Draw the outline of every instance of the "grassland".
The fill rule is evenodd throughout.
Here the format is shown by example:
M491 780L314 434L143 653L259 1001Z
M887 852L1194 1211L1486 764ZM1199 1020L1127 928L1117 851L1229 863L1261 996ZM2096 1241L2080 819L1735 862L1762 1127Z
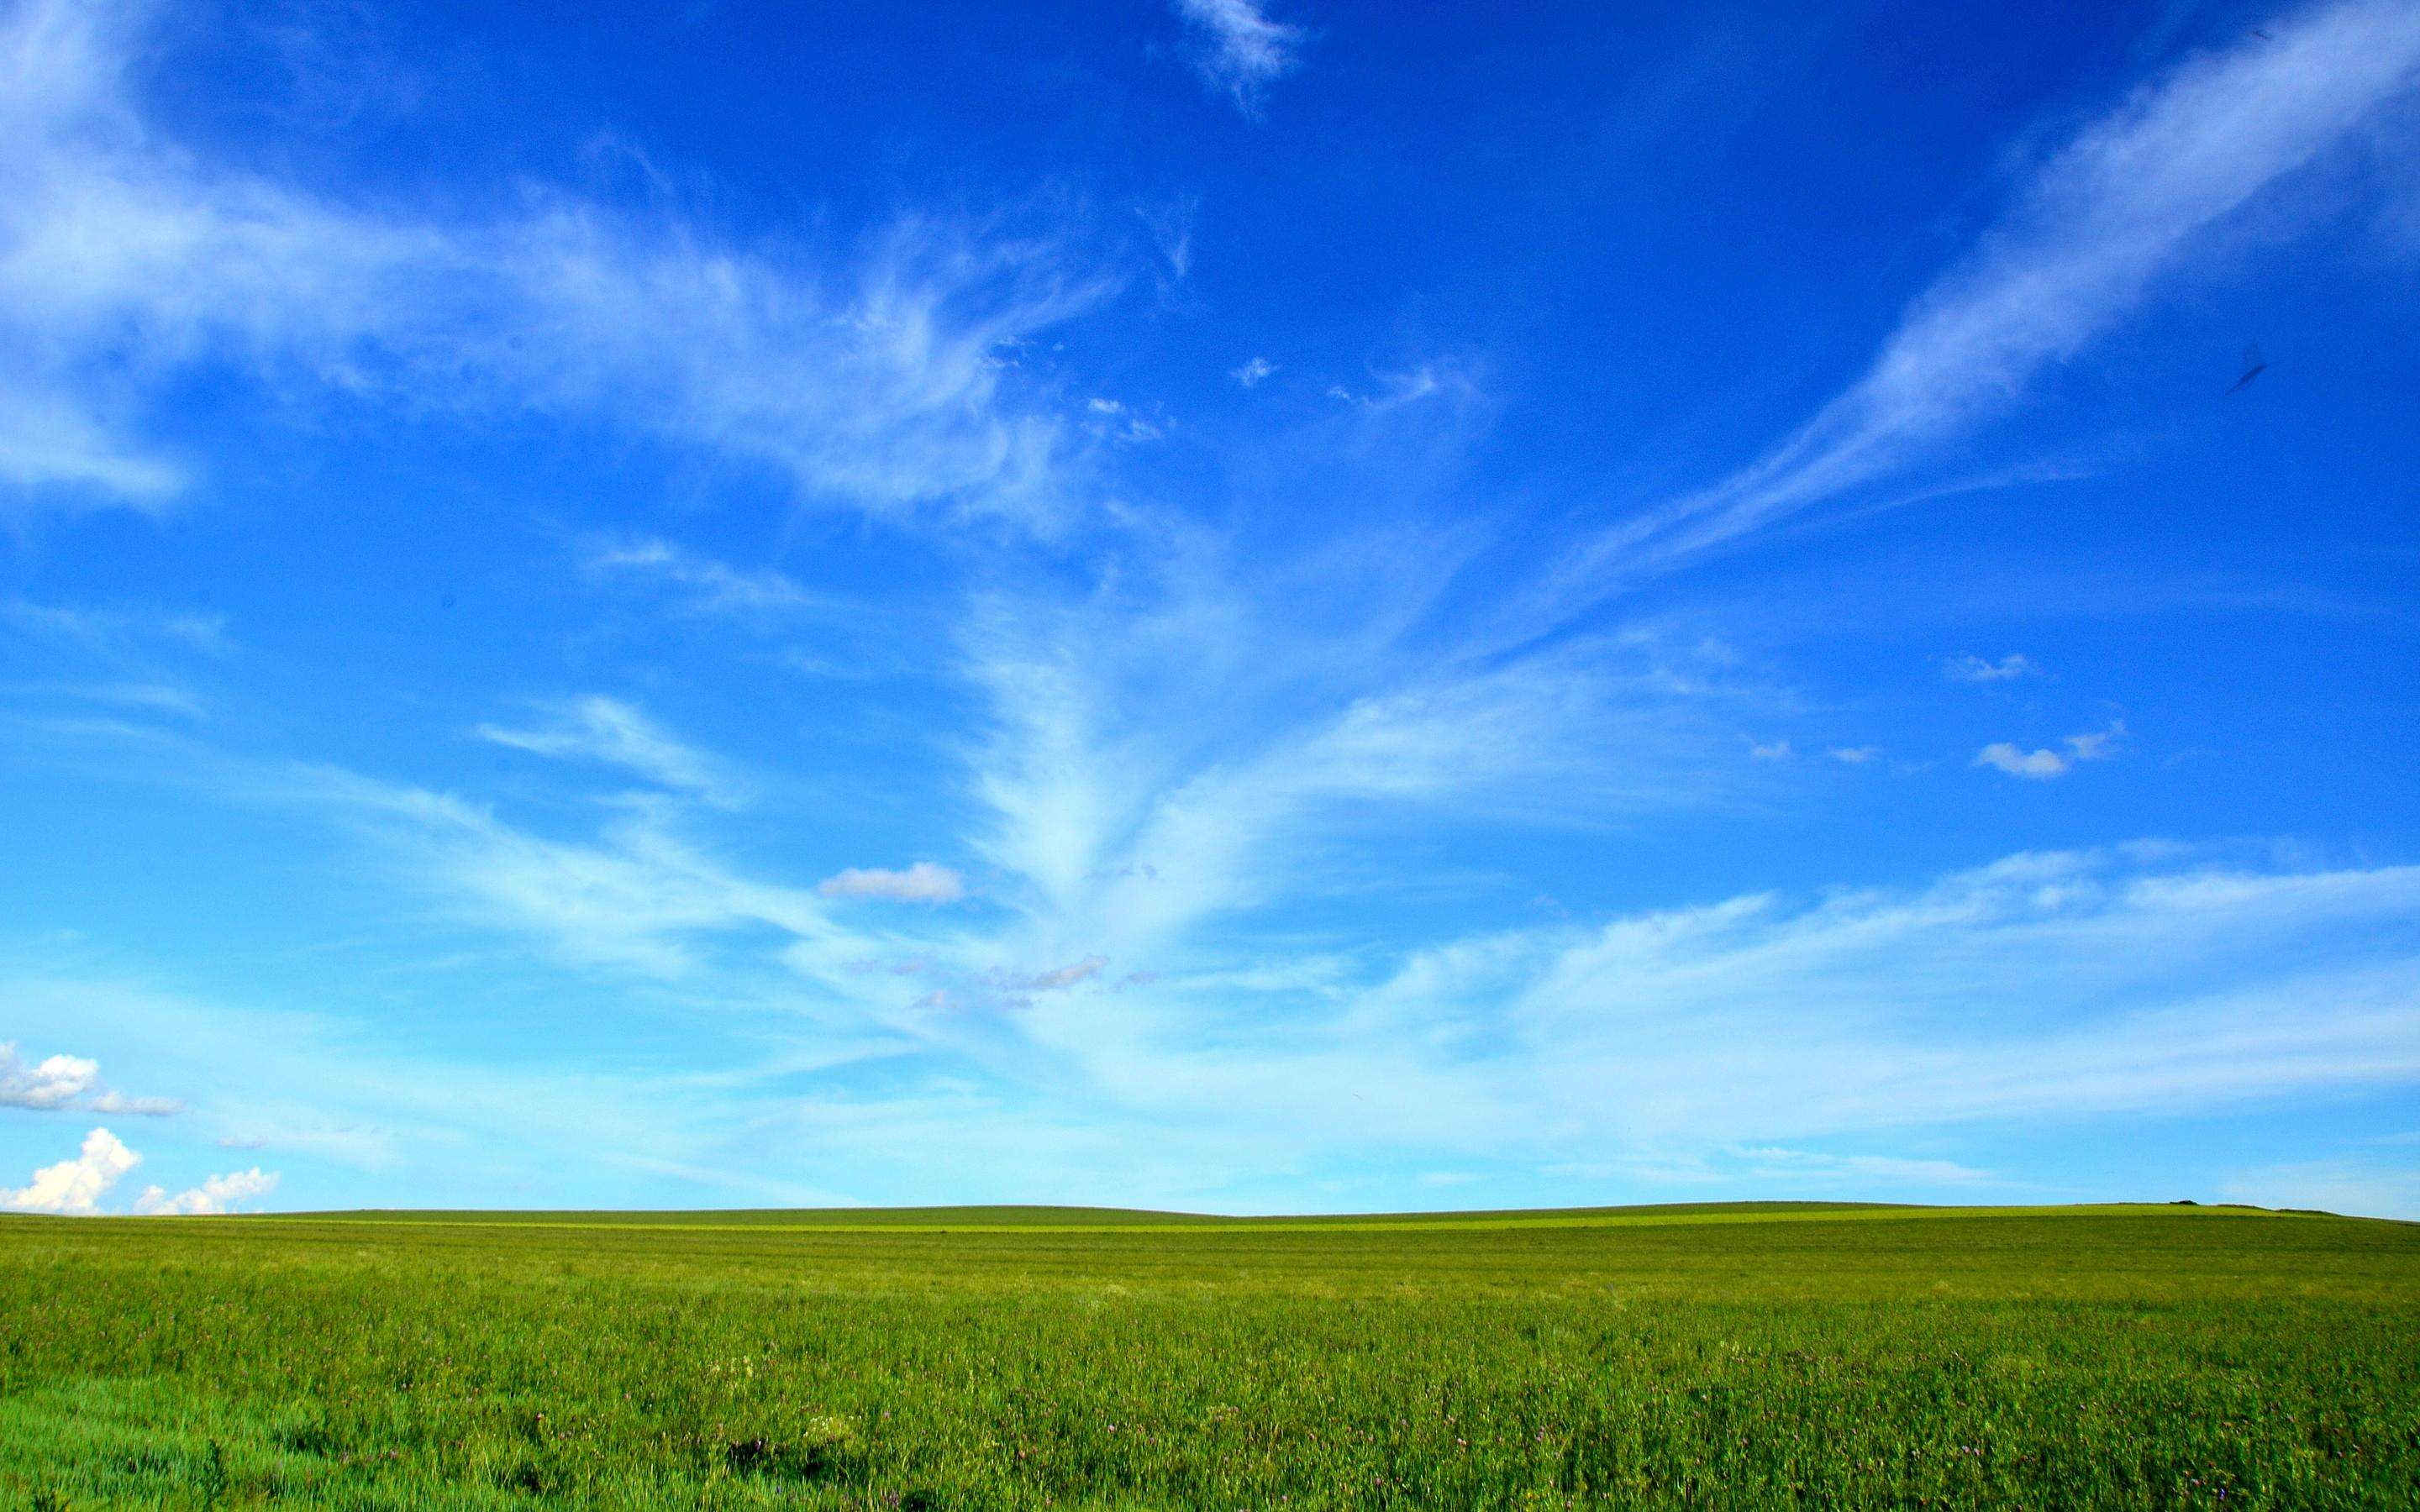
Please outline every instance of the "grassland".
M0 1220L0 1505L1066 1507L2036 1506L2155 1505L2406 1507L2420 1504L2420 1227L2220 1209L1951 1210L1770 1206L1254 1222L1054 1209L728 1214L330 1214L269 1219Z

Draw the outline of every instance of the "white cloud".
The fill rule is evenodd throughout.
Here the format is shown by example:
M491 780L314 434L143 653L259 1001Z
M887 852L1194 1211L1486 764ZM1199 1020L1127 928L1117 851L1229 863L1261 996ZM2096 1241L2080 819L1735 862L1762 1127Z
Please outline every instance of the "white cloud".
M1993 767L2012 776L2031 779L2046 779L2065 775L2071 768L2070 759L2047 748L2039 748L2028 752L2009 742L1997 742L1985 746L1975 758L1975 764Z
M614 966L665 979L686 976L697 964L691 946L720 936L768 928L799 941L847 940L828 923L812 893L742 877L673 831L671 816L649 805L619 816L593 840L559 840L529 833L460 798L326 768L295 768L262 795L318 806L360 825L401 857L409 880L447 901L464 922L529 933L575 964ZM876 953L851 940L852 959Z
M184 1103L169 1098L134 1096L100 1087L98 1060L59 1054L35 1063L21 1058L16 1042L0 1041L0 1106L50 1112L78 1106L110 1116L170 1117L184 1112Z
M106 705L124 710L173 715L189 719L202 719L209 712L203 699L187 688L162 683L84 683L54 682L0 685L0 695L18 697L49 697Z
M142 112L128 62L146 49L144 6L23 0L0 32L0 480L18 502L115 502L157 509L189 480L190 468L140 440L146 394L194 367L216 366L344 402L393 400L442 415L535 414L575 424L598 423L775 473L805 499L881 510L930 505L1050 526L1067 508L1057 467L1069 447L1047 403L1020 403L1002 351L1098 301L1113 281L1072 270L1054 246L914 221L847 258L812 257L786 247L734 247L678 219L638 220L565 194L526 193L523 211L482 221L339 200L207 161Z
M200 1185L172 1195L159 1185L148 1186L137 1198L132 1209L138 1214L158 1216L223 1214L237 1210L239 1205L266 1196L278 1186L281 1175L255 1167L245 1171L210 1175Z
M594 577L616 576L650 579L686 591L686 606L691 612L767 619L788 618L833 607L782 573L771 571L746 572L704 557L658 537L594 542L582 560L582 567Z
M96 1060L57 1054L33 1064L23 1059L14 1041L0 1041L0 1106L39 1110L60 1110L96 1085L100 1066Z
M1202 34L1204 44L1195 61L1203 81L1228 94L1247 116L1257 116L1268 85L1298 66L1305 34L1300 27L1271 19L1255 0L1172 0L1176 14Z
M163 642L187 651L219 653L228 648L224 616L151 609L43 604L20 598L0 599L0 622L28 636L81 648L109 660L119 661Z
M2126 733L2123 720L2114 722L2105 730L2067 736L2065 754L2046 748L2026 751L2010 742L1995 742L1981 748L1972 764L1992 767L2017 778L2043 780L2064 776L2078 763L2108 759L2116 753L2115 747Z
M1242 387L1249 391L1278 371L1278 365L1264 358L1255 356L1232 371L1230 376Z
M88 1105L92 1110L105 1115L163 1118L180 1115L186 1111L186 1105L178 1099L153 1096L134 1096L109 1089L93 1098Z
M920 861L901 870L875 868L848 868L818 884L818 891L822 896L843 898L870 898L910 903L936 903L954 902L964 895L963 877L958 872L931 862Z
M633 705L609 697L592 696L542 703L541 709L552 717L549 724L529 730L481 724L474 733L488 741L548 757L587 760L621 767L667 789L687 793L720 806L737 807L744 788L717 760L673 738Z
M2028 176L2000 221L1962 261L1911 305L1863 377L1763 457L1711 487L1631 520L1584 544L1564 565L1559 593L1586 600L1744 535L1787 514L1884 478L2017 405L2040 372L2075 355L2131 315L2234 214L2301 170L2350 143L2420 80L2420 8L2400 0L2344 0L2307 8L2229 47L2192 57L2080 131Z
M153 1044L213 1091L209 1134L224 1149L303 1153L318 1165L363 1173L387 1202L523 1206L535 1187L578 1194L584 1206L628 1203L651 1177L675 1172L652 1188L670 1205L707 1192L740 1193L758 1202L824 1206L844 1199L835 1189L797 1181L734 1156L749 1127L787 1100L768 1100L763 1089L801 1064L803 1057L779 1054L724 1076L704 1031L638 1048L602 1037L582 1064L496 1065L476 1057L419 1054L399 1041L385 1016L337 978L299 986L293 995L308 1008L271 1008L276 994L256 986L243 1000L190 998L161 989L150 967L120 974L96 962L89 948L56 949L0 940L0 998L39 1022L72 1014L101 1040ZM484 994L513 972L509 962L491 950L463 962L459 980L468 994ZM721 1012L756 1006L726 980L690 1006ZM830 1032L818 1017L780 1011L818 1042ZM505 997L477 999L497 1014L511 1012ZM423 959L420 969L450 969Z
M37 1170L26 1187L13 1189L0 1188L0 1210L68 1215L88 1215L96 1212L98 1200L142 1160L105 1128L95 1128L85 1137L77 1156Z
M1020 992L1052 992L1063 991L1099 977L1109 964L1102 956L1093 955L1066 965L1029 975L1008 975L1001 979L1004 985Z
M1792 743L1786 739L1761 744L1750 742L1749 754L1752 759L1762 761L1782 761L1790 759L1793 753Z
M1982 683L2007 681L2039 673L2040 669L2023 654L2010 654L1994 662L1971 655L1944 661L1944 675L1954 681Z
M1869 764L1882 755L1884 750L1879 746L1832 747L1826 753L1833 759L1845 764L1861 765Z
M1200 925L1335 886L1365 852L1402 842L1409 816L1564 825L1698 800L1737 778L1720 669L1692 649L1668 647L1653 636L1581 638L1512 657L1405 640L1460 559L1442 551L1431 559L1385 540L1355 542L1342 562L1388 563L1388 571L1315 572L1298 558L1234 579L1227 565L1181 561L1163 579L1079 606L996 599L968 625L968 671L992 708L992 722L968 758L992 823L973 842L1003 880L997 895L1033 926L1010 959L1094 950L1140 964L1191 939ZM1368 863L1374 873L1351 885L1384 887L1402 869Z
M1957 1186L1988 1183L1993 1180L1993 1173L1947 1160L1866 1155L1843 1156L1780 1147L1745 1148L1735 1152L1751 1175L1760 1180L1789 1182L1803 1181L1835 1186L1868 1184Z

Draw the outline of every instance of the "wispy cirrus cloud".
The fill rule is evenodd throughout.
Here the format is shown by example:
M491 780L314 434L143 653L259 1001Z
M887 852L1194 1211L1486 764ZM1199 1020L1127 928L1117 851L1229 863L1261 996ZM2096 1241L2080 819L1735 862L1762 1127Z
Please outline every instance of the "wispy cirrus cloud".
M833 606L782 572L768 570L744 571L655 536L594 541L582 557L582 566L590 576L656 582L672 590L690 612L779 622L830 609Z
M2080 131L2024 178L2005 212L1966 256L1913 302L1861 378L1757 461L1713 485L1605 531L1580 544L1559 568L1555 597L1590 600L1751 533L1792 513L1886 478L2015 407L2044 370L2084 349L2134 313L2239 211L2325 156L2359 144L2366 127L2420 85L2420 10L2399 0L2342 0L2307 8L2174 68Z
M1299 66L1301 51L1308 39L1302 27L1272 18L1259 0L1172 0L1176 14L1198 32L1202 42L1194 65L1206 85L1227 95L1247 116L1258 116L1269 85Z
M1110 997L1074 993L1035 995L1012 1021L1052 1070L1037 1083L908 1079L893 1096L827 1101L799 1115L819 1144L922 1189L1001 1191L994 1172L1013 1152L1023 1191L1086 1182L1124 1131L1147 1131L1156 1166L1135 1180L1150 1195L1252 1190L1249 1172L1382 1156L1400 1165L1600 1177L1722 1187L1970 1188L2000 1178L1968 1162L1855 1147L1873 1139L2068 1117L2198 1115L2321 1093L2409 1085L2420 1072L2420 964L2407 926L2420 912L2420 876L2410 868L2283 871L2167 845L2017 856L1912 888L1735 898L1698 907L1467 937L1403 953L1377 974L1286 973L1266 960L1252 977L1177 972Z
M543 723L526 728L483 723L474 733L492 743L551 758L587 761L619 767L660 787L686 794L721 807L737 807L743 799L746 788L722 762L672 736L635 705L609 697L596 695L539 703Z
M695 967L700 946L736 932L768 929L807 940L834 934L813 893L739 875L675 832L668 816L648 809L617 816L594 836L561 838L535 833L500 817L492 809L457 796L324 766L250 775L260 798L315 808L365 831L398 858L407 879L467 920L477 919L534 937L570 964L611 966L665 978L683 976Z
M147 7L84 0L21 0L0 24L0 482L9 504L162 507L191 485L199 465L143 440L144 390L165 376L200 367L317 388L331 399L387 398L465 418L511 413L597 424L772 472L804 500L882 511L931 507L1043 525L1064 516L1065 435L1047 404L1016 397L1000 352L1098 302L1116 280L1080 270L1046 239L992 237L970 224L904 221L863 250L836 259L732 242L680 220L640 218L565 193L536 195L532 208L480 221L334 197L204 159L144 114L135 62L146 45Z
M1587 640L1515 657L1404 644L1425 609L1424 568L1353 584L1326 581L1315 609L1289 570L1243 577L1190 559L1117 595L1078 607L998 598L968 626L966 671L991 714L982 738L967 750L971 791L989 813L973 844L1007 881L1000 896L1060 949L1125 956L1182 940L1206 922L1292 898L1312 878L1345 863L1357 837L1384 851L1411 815L1477 817L1551 825L1702 801L1730 766L1717 716L1743 698L1700 650L1643 636Z
M217 655L229 648L226 619L221 614L153 608L53 604L14 597L0 600L0 623L28 637L75 648L108 658L121 659L163 648Z

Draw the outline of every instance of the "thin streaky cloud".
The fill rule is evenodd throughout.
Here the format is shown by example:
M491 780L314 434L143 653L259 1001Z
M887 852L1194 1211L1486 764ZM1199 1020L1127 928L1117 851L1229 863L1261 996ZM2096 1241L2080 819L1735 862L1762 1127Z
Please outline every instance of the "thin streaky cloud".
M2030 176L1972 253L1912 304L1862 378L1762 457L1717 484L1603 532L1575 548L1559 569L1556 598L1588 601L1750 533L1782 517L1885 477L2015 407L2042 370L2081 351L2133 314L2236 212L2286 178L2349 143L2420 82L2420 8L2397 0L2350 0L2310 8L2231 46L2192 57L2085 129Z
M361 207L208 161L178 145L141 108L128 62L143 47L147 7L29 0L0 31L0 71L13 82L0 112L0 333L15 355L0 378L0 473L10 507L46 507L61 498L156 509L192 479L143 438L144 389L88 377L99 361L161 382L207 353L261 373L463 418L526 414L649 437L783 478L802 501L889 512L927 507L1052 528L1066 515L1070 441L1048 404L1016 398L997 353L1097 304L1119 282L1037 239L992 238L980 225L908 219L839 258L726 243L679 219L633 217L566 193L535 194L535 209L484 222Z
M719 760L675 738L633 704L605 696L594 695L539 704L545 722L525 728L484 723L474 731L479 737L495 744L551 758L582 760L619 767L656 784L723 807L736 807L745 799L745 787Z
M685 609L695 613L778 621L832 609L834 605L784 574L770 569L745 571L656 536L592 541L581 559L582 568L594 578L661 583L677 593Z

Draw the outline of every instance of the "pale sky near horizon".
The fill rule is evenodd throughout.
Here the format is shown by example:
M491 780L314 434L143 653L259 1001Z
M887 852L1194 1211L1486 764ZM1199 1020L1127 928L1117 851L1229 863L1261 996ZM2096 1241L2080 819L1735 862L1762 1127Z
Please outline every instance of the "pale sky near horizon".
M1072 0L1039 6L542 6L0 0L0 1210L85 1212L1036 1201L1291 1212L1814 1196L2000 1203L2197 1197L2420 1217L2420 2L1411 7L1308 0Z

